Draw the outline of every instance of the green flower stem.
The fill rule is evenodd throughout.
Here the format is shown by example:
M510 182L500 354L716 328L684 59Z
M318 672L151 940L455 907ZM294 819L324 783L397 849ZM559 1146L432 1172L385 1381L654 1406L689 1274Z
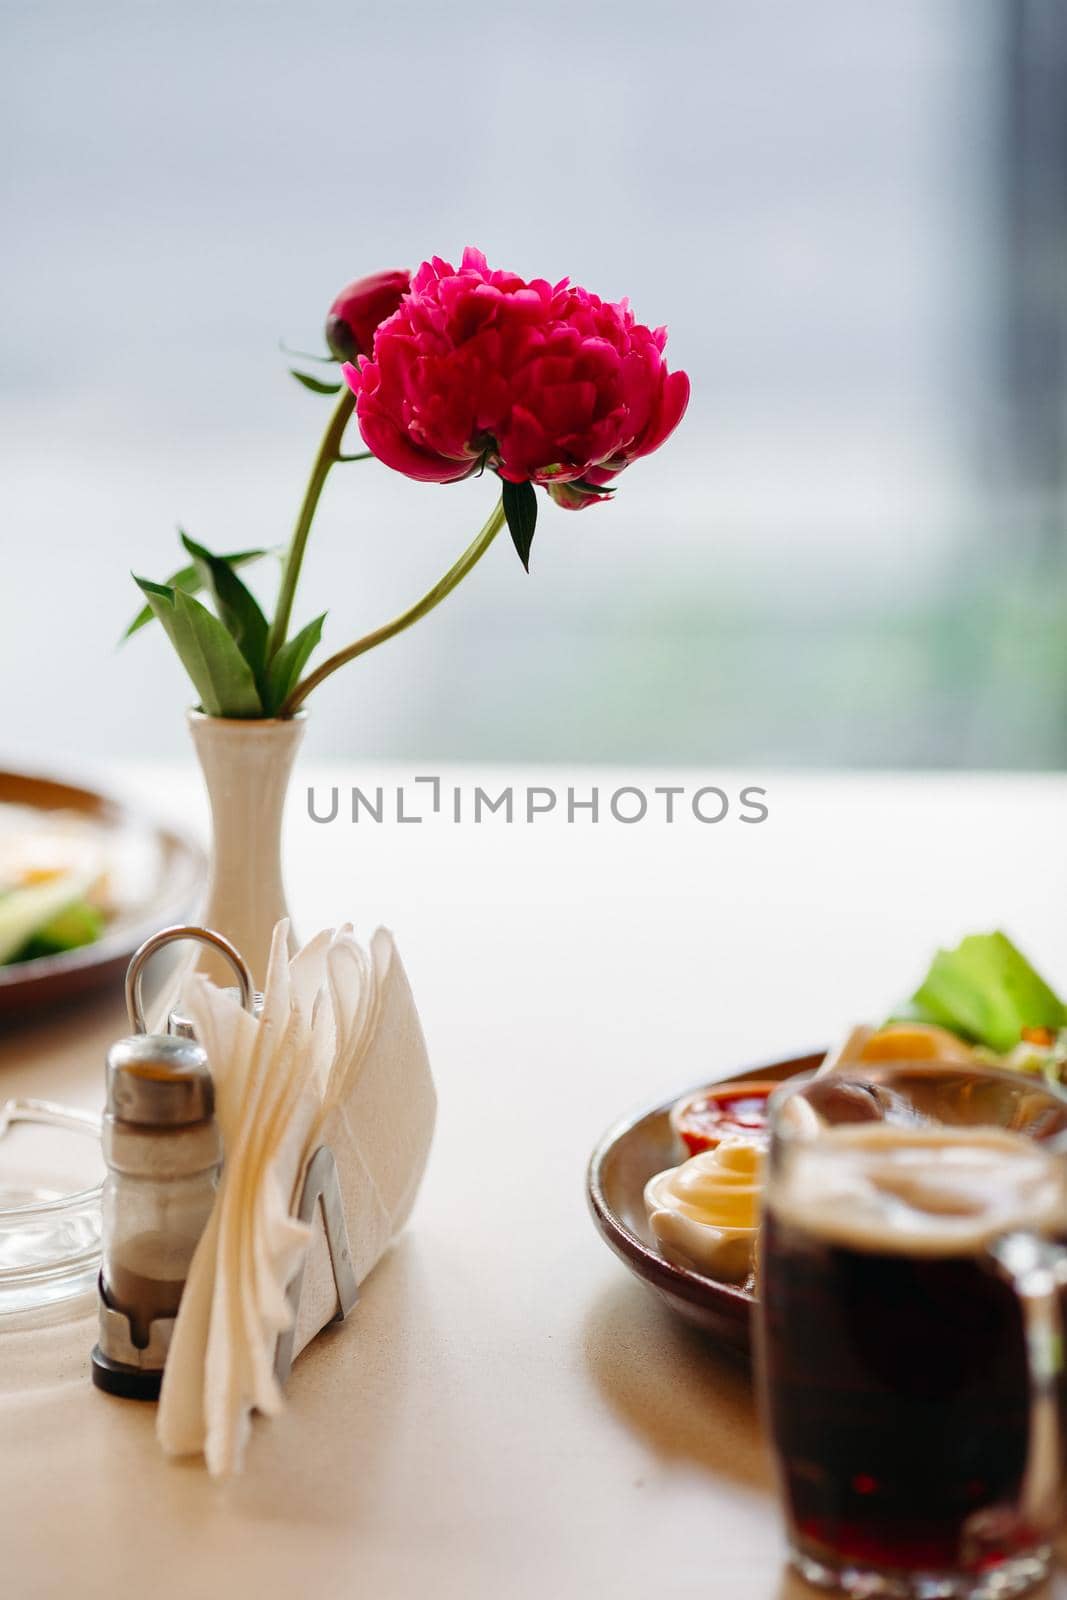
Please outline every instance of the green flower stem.
M355 396L346 384L318 450L292 539L286 554L276 610L268 632L265 658L270 661L286 640L298 581L308 538L321 494L330 470L341 458L341 444L345 429L355 405Z
M408 628L425 616L450 594L474 567L485 553L505 523L502 497L480 532L452 567L422 599L391 621L327 659L295 687L282 707L280 715L291 716L316 687L339 668Z

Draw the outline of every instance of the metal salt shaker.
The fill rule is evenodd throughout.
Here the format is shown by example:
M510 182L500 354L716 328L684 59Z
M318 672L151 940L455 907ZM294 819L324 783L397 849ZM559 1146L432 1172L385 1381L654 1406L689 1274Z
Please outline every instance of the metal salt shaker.
M139 985L145 963L160 948L178 938L194 938L218 948L235 968L243 1005L253 1008L252 977L234 946L209 930L186 926L165 930L145 943L130 962L125 989L133 1034L116 1042L107 1053L103 1154L108 1169L103 1190L102 1266L99 1283L99 1341L92 1351L92 1381L101 1389L130 1398L156 1399L188 1269L213 1204L223 1154L214 1112L214 1089L207 1054L194 1039L172 1033L146 1033Z

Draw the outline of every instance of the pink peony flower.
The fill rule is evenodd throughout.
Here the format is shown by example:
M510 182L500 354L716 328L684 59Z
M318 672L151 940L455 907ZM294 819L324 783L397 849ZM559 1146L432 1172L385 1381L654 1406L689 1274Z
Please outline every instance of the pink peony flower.
M663 356L667 331L637 324L627 302L609 303L564 279L555 285L489 269L482 253L468 247L458 271L437 257L419 268L396 312L378 327L371 354L342 369L357 398L358 426L368 447L386 464L412 478L450 483L489 466L508 484L542 484L559 504L574 510L609 495L611 481L631 462L656 450L677 426L689 400L689 380L684 372L669 373Z
M410 274L404 270L387 270L353 281L337 296L328 313L325 330L327 344L338 361L351 361L371 351L376 330L382 321L393 315L410 286Z

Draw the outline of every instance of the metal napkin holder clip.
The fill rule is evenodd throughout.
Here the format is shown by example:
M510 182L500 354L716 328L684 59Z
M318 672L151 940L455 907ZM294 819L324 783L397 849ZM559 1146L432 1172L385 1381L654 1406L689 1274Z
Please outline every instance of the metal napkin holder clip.
M359 1290L353 1265L340 1181L334 1154L329 1144L320 1144L312 1154L299 1179L290 1204L291 1215L310 1228L320 1207L338 1305L333 1321L344 1321L357 1303ZM141 989L144 967L154 954L172 942L190 940L213 947L225 958L238 978L237 992L245 1010L256 1016L262 1006L262 996L255 991L251 974L243 957L229 941L213 930L196 925L174 925L152 936L137 950L127 969L125 990L127 1008L133 1032L143 1034L147 1031ZM106 1317L115 1345L128 1349L130 1365L162 1367L170 1344L175 1318L157 1318L150 1323L148 1347L139 1350L133 1344L129 1322L125 1314L101 1301L101 1317ZM298 1314L307 1263L307 1251L286 1289L291 1325L278 1336L274 1367L275 1379L284 1387L291 1371ZM191 1021L172 1010L167 1021L167 1034L193 1039L196 1035Z

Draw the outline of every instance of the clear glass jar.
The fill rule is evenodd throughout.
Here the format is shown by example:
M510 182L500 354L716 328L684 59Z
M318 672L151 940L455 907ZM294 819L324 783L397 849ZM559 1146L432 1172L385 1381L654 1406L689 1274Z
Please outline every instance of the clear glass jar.
M11 1099L0 1107L0 1330L45 1316L81 1316L91 1305L100 1266L102 1165L99 1116L36 1099Z

